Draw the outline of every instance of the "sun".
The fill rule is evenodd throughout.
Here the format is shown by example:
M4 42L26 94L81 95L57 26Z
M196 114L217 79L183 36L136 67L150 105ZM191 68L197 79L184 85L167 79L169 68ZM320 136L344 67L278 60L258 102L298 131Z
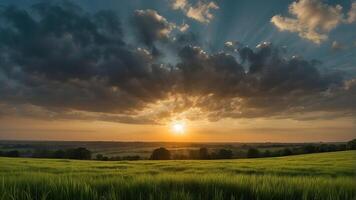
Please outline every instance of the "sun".
M179 121L174 121L176 122L172 122L171 125L171 131L176 134L178 135L182 135L186 133L186 126L185 122Z

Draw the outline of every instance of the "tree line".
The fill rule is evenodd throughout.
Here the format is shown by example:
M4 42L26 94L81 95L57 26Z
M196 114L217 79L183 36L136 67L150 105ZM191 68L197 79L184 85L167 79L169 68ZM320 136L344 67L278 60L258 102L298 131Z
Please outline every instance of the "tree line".
M263 150L256 148L249 148L246 153L234 153L229 149L220 149L217 151L209 151L209 148L203 147L198 150L191 150L188 155L174 155L167 149L162 147L154 150L149 158L152 160L168 160L172 159L176 160L183 159L198 159L202 160L217 159L222 159L245 158L253 158L274 157L294 155L314 153L329 152L351 150L356 150L356 139L350 141L346 144L308 144L298 147L289 147L272 150L269 149Z
M92 152L85 148L81 147L77 148L74 148L54 150L42 149L35 150L31 155L27 156L22 156L23 157L44 158L68 159L91 160ZM6 152L0 151L0 156L7 157L21 157L21 154L18 150L13 150Z
M254 158L273 157L295 155L312 153L351 150L356 150L356 139L354 139L345 144L308 144L296 147L274 148L264 150L262 149L251 147L244 151L234 152L230 149L226 149L224 148L211 150L205 147L202 147L197 150L190 150L187 155L179 154L174 154L167 149L162 147L160 148L154 149L149 159L154 160L192 160L196 159L203 160L228 159L243 158ZM107 161L136 160L144 159L138 155L116 156L109 157L97 153L94 159L91 151L83 147L79 147L77 148L60 149L56 150L40 149L35 150L31 155L22 155L18 150L4 151L0 151L0 157L22 157L45 158L65 159L94 160Z

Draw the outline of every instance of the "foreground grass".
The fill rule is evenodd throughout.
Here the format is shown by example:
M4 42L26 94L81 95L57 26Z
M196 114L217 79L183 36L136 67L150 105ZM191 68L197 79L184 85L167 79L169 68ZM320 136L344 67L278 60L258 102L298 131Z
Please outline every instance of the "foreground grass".
M18 200L25 199L81 199L85 200L96 199L205 199L254 199L258 200L271 199L289 199L352 200L356 199L355 165L356 159L356 151L348 151L346 152L324 153L276 158L206 161L149 161L115 162L80 161L67 160L23 159L0 158L0 200L14 199Z

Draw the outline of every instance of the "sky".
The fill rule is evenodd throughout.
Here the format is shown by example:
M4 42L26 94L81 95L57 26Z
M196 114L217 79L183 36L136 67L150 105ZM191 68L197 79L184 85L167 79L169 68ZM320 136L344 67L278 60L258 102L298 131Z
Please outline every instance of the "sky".
M113 0L100 1L90 0L64 1L0 0L0 140L59 140L148 141L217 142L318 142L347 141L356 138L356 0L271 0L267 1L251 0L140 0L121 1Z

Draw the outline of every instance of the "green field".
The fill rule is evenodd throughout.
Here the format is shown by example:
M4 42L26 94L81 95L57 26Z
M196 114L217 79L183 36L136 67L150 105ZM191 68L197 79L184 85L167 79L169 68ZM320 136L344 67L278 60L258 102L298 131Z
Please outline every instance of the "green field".
M356 199L356 151L343 151L345 152L324 153L274 158L202 161L193 160L181 161L129 161L113 162L62 160L11 158L0 158L0 200L56 199L60 200L79 199L87 200L94 199L210 199L243 199L247 200L282 199L344 200Z

